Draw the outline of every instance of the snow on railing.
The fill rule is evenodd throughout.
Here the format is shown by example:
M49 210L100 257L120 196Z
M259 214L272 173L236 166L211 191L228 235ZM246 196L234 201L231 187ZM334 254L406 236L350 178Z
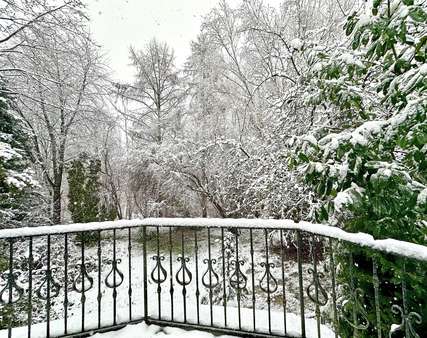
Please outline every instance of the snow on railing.
M238 228L247 229L252 228L263 229L299 230L309 233L345 241L351 243L376 250L418 260L427 261L427 247L425 246L393 239L376 240L373 236L365 233L349 233L339 228L321 224L317 224L303 221L297 222L287 219L278 220L274 219L230 219L208 218L147 218L141 219L111 221L57 225L51 226L29 227L0 230L0 239L13 238L81 232L90 231L136 228L144 226L176 227L223 228Z
M0 337L17 338L28 330L28 338L60 336L106 331L142 321L149 324L207 330L220 334L229 334L253 337L273 337L334 338L338 336L386 337L397 331L424 332L425 326L420 326L427 307L427 291L423 280L427 265L427 247L392 239L376 240L366 233L350 233L336 227L290 220L190 218L147 218L130 220L9 229L0 230Z

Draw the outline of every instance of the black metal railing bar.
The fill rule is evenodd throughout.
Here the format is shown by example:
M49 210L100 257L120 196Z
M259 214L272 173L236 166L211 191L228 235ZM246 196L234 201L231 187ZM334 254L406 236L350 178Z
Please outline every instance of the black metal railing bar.
M350 233L329 226L288 220L229 219L180 219L151 219L0 230L0 243L5 250L0 295L1 324L6 330L0 332L0 337L31 337L35 335L35 311L43 311L43 328L46 337L80 336L94 332L120 328L124 325L141 322L207 330L218 333L257 337L322 337L331 332L337 337L344 327L355 337L384 337L386 332L391 338L395 330L403 331L406 337L419 337L416 326L422 324L422 300L413 299L417 293L410 281L419 279L427 261L427 247L391 239L375 240L371 235ZM379 276L388 273L385 266L397 258L403 263L399 268L394 287L386 286ZM385 311L401 319L401 323L384 328L383 315ZM386 309L383 303L384 287L398 295ZM365 293L371 291L373 312L367 314ZM330 305L331 318L327 319L321 309ZM17 318L26 323L25 332L19 326ZM27 249L22 257L15 252L22 247ZM68 315L78 306L78 318ZM295 279L290 278L290 269L295 272ZM359 264L369 267L367 274ZM19 275L20 271L26 275L23 280ZM58 304L63 308L57 314Z
M139 228L145 226L150 226L184 228L192 227L197 228L229 228L242 229L291 230L298 230L312 234L344 241L375 250L387 253L406 257L412 259L427 261L427 247L422 245L391 239L376 240L371 235L364 233L353 233L347 232L337 227L321 224L312 223L303 221L297 222L292 220L284 219L279 220L273 219L228 219L206 218L146 218L140 219L99 222L46 226L5 229L0 230L0 239L30 237L57 234L76 233L80 232L112 230Z

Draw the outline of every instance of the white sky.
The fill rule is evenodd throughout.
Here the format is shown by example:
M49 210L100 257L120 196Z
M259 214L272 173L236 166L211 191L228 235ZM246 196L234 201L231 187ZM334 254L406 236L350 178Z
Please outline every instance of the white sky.
M101 45L106 53L114 77L120 81L133 81L133 68L129 66L129 45L142 49L151 38L155 37L167 43L175 49L176 63L179 67L190 54L190 41L195 39L199 30L202 16L207 14L211 8L215 6L219 0L87 0L88 8L91 19L91 32L96 41ZM238 0L228 0L231 4L241 2Z

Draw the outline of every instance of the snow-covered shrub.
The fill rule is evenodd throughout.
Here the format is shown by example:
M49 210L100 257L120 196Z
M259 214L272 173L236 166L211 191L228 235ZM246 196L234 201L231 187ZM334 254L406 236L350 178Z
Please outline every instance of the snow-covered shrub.
M426 245L427 239L425 190L427 185L427 162L426 158L427 128L427 78L426 57L427 31L424 23L427 17L425 1L400 1L378 0L366 7L365 12L352 14L345 25L346 33L351 38L351 49L344 45L326 53L313 51L313 63L317 65L308 81L308 103L321 105L328 111L333 113L327 124L315 131L310 139L299 139L296 158L290 162L304 169L306 182L311 184L322 204L316 213L316 221L327 221L348 230L367 232L378 238L390 237ZM380 260L380 289L383 290L381 307L390 308L390 303L401 302L402 297L400 287L401 278L407 279L408 291L408 302L413 310L426 317L425 276L402 276L403 260L390 257L376 258ZM355 276L358 286L367 291L364 299L368 320L375 323L375 311L370 287L372 266L365 250L359 252L354 248L346 248L343 252L353 252L357 268ZM390 311L382 311L382 329L387 330L393 321ZM353 329L345 322L340 327L344 336L350 335ZM340 277L345 281L349 276L348 263ZM371 326L361 334L372 335L375 326ZM425 322L419 332L427 331ZM412 264L411 268L417 270L419 266Z

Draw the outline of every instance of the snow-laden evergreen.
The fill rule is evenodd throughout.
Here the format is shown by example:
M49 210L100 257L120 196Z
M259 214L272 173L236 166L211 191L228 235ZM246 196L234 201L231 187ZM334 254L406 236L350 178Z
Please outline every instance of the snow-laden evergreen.
M427 206L422 196L427 183L426 141L427 129L426 115L427 101L425 69L425 3L421 1L408 1L396 2L378 1L361 12L350 16L345 27L350 43L327 53L312 52L313 62L318 65L310 78L307 101L311 103L321 104L335 113L330 121L313 132L315 139L301 139L297 155L304 164L305 178L316 189L318 196L325 202L317 214L317 219L343 226L347 229L368 232L378 238L395 237L425 244L425 216Z
M28 157L25 151L25 139L27 135L22 129L22 123L11 109L11 100L4 92L0 91L0 224L0 228L9 225L20 225L25 217L28 211L25 206L29 196L29 191L35 184L32 172L30 169Z

